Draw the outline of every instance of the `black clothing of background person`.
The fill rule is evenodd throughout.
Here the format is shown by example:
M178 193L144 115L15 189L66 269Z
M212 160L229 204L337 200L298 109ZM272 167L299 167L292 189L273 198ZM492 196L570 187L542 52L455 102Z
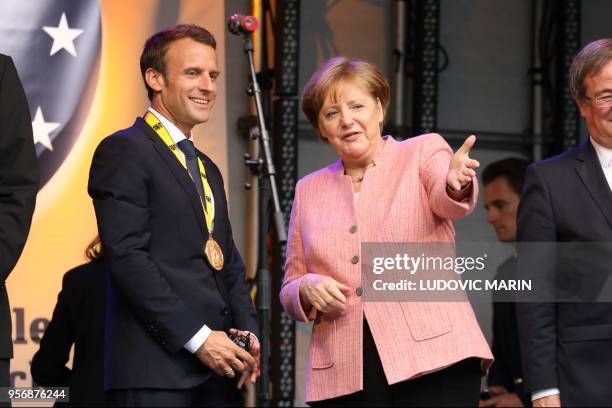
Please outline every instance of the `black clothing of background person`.
M8 360L13 356L10 309L5 282L17 262L25 244L34 210L39 177L37 162L34 147L31 119L27 99L13 62L10 57L0 54L0 227L0 358L2 370L0 374L0 387L9 386Z
M47 387L70 387L69 403L63 406L106 406L106 399L103 386L104 358L104 333L106 309L106 274L102 258L69 270L64 276L61 290L50 322L41 341L39 350L33 357L31 369L32 377L37 384ZM72 369L67 368L70 351L74 343L74 355Z
M520 345L518 333L515 302L497 301L493 292L493 324L492 328L493 336L492 350L495 360L488 373L487 384L491 386L503 386L510 393L516 393L525 406L531 406L530 396L524 392ZM494 280L509 280L516 279L515 269L516 265L516 257L512 256L499 266Z

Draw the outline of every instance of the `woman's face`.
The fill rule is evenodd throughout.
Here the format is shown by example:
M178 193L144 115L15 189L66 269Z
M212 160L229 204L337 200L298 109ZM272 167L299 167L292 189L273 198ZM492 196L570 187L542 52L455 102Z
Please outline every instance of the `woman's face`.
M383 144L380 127L383 121L384 115L380 101L369 94L363 87L345 81L330 90L319 113L318 123L321 136L326 139L346 164L351 165L369 165Z

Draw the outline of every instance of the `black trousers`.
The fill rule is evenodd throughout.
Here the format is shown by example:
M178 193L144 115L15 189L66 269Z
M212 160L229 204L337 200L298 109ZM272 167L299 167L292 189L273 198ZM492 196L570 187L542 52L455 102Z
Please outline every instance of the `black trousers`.
M413 379L390 385L387 382L384 372L367 320L364 319L363 342L363 364L364 390L349 395L310 403L314 407L369 407L374 406L397 407L478 407L480 386L481 381L480 360L475 358L466 359L442 370Z
M242 391L237 389L236 385L239 377L231 379L213 374L208 380L196 387L188 389L136 389L116 390L108 391L107 396L108 406L115 407L189 407L193 406L206 407L240 407L244 406L244 401L242 395Z
M10 385L10 359L6 359L0 358L0 387L9 387Z
M4 359L0 358L0 387L10 387L10 359ZM0 402L0 407L9 407L11 406L10 402Z

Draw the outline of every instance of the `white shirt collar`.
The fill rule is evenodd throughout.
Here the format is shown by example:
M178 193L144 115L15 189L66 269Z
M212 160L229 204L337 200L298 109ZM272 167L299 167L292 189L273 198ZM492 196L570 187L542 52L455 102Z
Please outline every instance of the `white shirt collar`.
M599 160L603 168L608 168L612 167L612 149L604 147L599 144L590 136L590 140L597 154Z
M147 109L154 114L164 126L168 132L172 140L175 145L179 142L185 139L191 139L191 135L187 138L182 131L177 128L172 122L163 115L155 110L154 108L150 107Z

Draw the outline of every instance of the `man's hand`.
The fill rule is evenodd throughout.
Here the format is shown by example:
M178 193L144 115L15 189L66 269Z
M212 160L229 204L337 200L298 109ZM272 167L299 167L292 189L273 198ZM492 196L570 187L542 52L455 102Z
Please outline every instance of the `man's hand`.
M234 378L237 372L242 372L246 370L255 371L258 365L253 357L230 340L226 333L219 331L212 331L208 338L196 352L196 355L199 360L214 371L218 375Z
M250 338L250 347L249 351L250 355L254 358L256 364L255 369L251 370L244 370L238 382L237 387L239 389L245 384L248 379L251 383L255 383L260 374L260 344L258 340L255 336L251 334ZM247 331L243 331L231 328L229 333L239 336L246 336L250 333Z
M452 157L449 166L449 170L447 174L447 185L451 191L459 191L470 183L476 174L475 169L479 167L479 161L469 158L469 153L471 149L475 144L476 138L474 135L470 135L463 144Z
M522 402L516 393L509 393L508 392L504 393L498 394L487 400L481 400L479 403L479 407L524 407Z
M344 311L346 307L346 296L350 291L349 287L338 282L332 278L327 276L316 274L307 274L300 284L299 290L301 299L305 300L319 311L325 313L340 313Z
M561 407L560 396L559 394L555 394L557 395L552 395L534 400L533 403L533 407Z

